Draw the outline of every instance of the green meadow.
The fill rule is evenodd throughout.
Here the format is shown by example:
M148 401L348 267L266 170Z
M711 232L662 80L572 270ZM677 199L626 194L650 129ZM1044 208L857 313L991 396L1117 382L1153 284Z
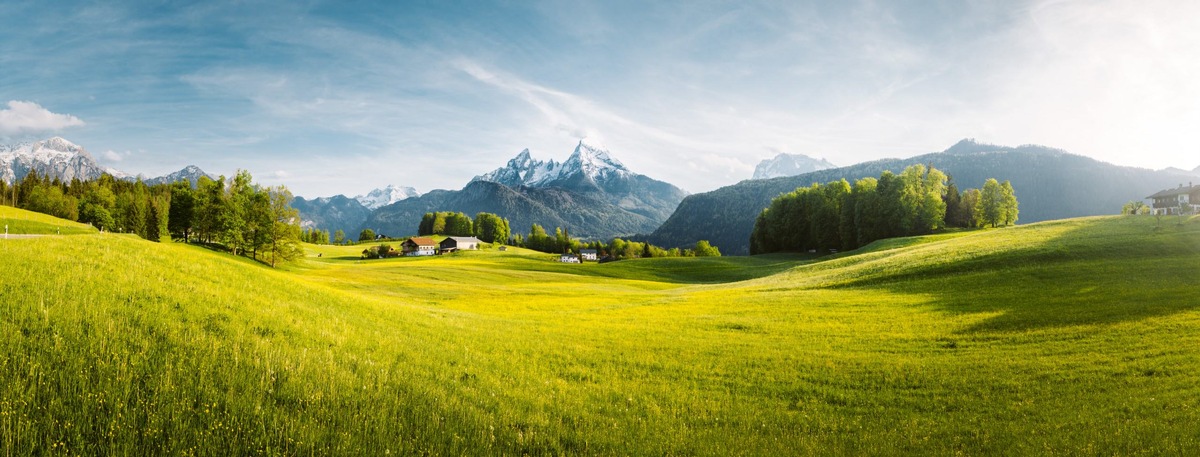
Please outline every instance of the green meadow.
M0 455L413 455L950 455L1197 455L1200 447L1200 218L1098 217L880 241L856 251L820 258L798 255L630 260L605 264L564 265L545 254L519 249L467 252L439 257L360 260L361 246L308 246L306 259L278 270L183 243L160 243L80 229L72 235L0 240ZM35 215L0 206L2 217L34 221ZM57 222L37 220L42 234Z

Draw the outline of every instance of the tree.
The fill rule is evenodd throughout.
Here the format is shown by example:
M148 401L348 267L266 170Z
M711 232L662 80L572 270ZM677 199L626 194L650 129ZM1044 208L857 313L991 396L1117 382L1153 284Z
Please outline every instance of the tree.
M268 253L270 257L270 265L274 268L278 261L290 261L300 257L303 253L299 240L300 232L298 210L291 207L292 195L284 185L267 189L269 208L269 215L272 223L269 233Z
M954 182L952 177L948 177L947 184L943 198L943 202L946 209L944 218L946 226L959 227L964 227L961 208L961 194Z
M168 229L174 236L183 238L184 242L189 242L195 213L196 199L190 183L183 181L172 184L171 189L171 201L168 219Z
M434 213L427 212L423 216L418 228L418 235L422 236L433 235L433 225L435 217Z
M507 242L509 235L509 230L508 221L494 214L490 213L481 212L476 215L473 225L474 231L474 236L485 242L492 243L503 243Z
M997 180L993 178L988 178L980 192L980 198L977 204L976 211L981 222L981 225L990 225L994 227L1005 222L1006 214L1005 215L1003 189Z
M700 240L695 243L694 252L697 257L703 257L712 256L717 257L721 256L719 249L717 247L713 246L706 240Z
M972 188L963 191L959 207L959 216L961 219L961 227L968 228L981 227L982 221L976 210L979 204L981 193L979 189Z
M339 245L344 244L346 240L344 231L340 229L335 231L333 240L334 244Z
M1006 225L1012 225L1017 223L1019 211L1018 202L1015 196L1015 192L1010 182L1006 179L1001 185L1001 205L1004 216L1002 221Z
M358 236L358 241L370 241L375 239L376 235L374 231L370 229L363 229L360 233L359 238Z

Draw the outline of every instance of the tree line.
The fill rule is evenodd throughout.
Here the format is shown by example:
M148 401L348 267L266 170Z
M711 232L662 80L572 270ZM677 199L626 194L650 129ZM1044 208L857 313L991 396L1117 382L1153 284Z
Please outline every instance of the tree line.
M617 260L644 257L682 257L721 256L719 249L705 240L698 241L692 248L673 248L667 249L647 243L616 238L607 243L597 240L588 242L572 238L567 229L556 227L552 236L541 226L534 223L527 237L517 234L512 237L509 244L548 253L572 253L578 255L584 249L594 249L601 256Z
M150 185L140 181L120 180L106 174L95 180L83 181L75 179L67 183L31 172L20 181L11 185L0 182L0 203L89 224L103 231L131 233L151 241L196 241L225 248L235 255L244 255L275 266L278 261L290 260L302 255L298 212L290 206L293 196L284 186L264 187L254 183L250 173L242 170L231 179L201 177L194 188L189 181Z
M508 220L495 214L483 212L477 213L474 220L462 212L433 212L424 214L418 228L418 236L440 235L453 236L473 236L486 243L508 243L511 231Z
M816 183L776 197L758 216L750 240L750 254L787 251L810 251L851 250L879 239L926 234L949 226L965 228L1014 224L1018 216L1018 204L1011 183L988 178L982 188L959 192L955 184L942 172L931 166L912 165L898 175L885 170L878 179L869 177L857 180L852 186L844 179L821 185Z

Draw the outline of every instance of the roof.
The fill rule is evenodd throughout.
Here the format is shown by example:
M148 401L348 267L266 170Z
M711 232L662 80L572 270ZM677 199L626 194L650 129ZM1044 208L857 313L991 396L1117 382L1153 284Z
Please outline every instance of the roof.
M433 246L439 244L431 238L425 237L413 237L406 240L406 242L410 241L419 246Z
M592 254L596 254L597 252L597 250L593 249L581 249L580 252L581 254L585 254L589 253Z
M453 240L457 242L480 243L483 242L475 237L455 237L447 237L443 242L447 240Z
M1177 188L1163 190L1147 197L1147 199L1162 198L1171 197L1196 192L1200 192L1200 185L1191 186L1189 182L1189 186L1181 186Z

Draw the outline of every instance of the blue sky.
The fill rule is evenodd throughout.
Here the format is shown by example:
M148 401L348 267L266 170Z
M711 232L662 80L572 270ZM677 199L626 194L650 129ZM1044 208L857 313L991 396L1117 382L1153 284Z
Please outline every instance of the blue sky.
M1030 1L530 2L210 2L181 8L176 2L25 2L0 2L0 142L13 142L59 135L84 146L105 165L154 176L195 164L218 175L248 168L261 183L288 185L298 196L356 195L391 183L420 189L459 188L473 176L494 169L526 147L540 159L564 159L583 135L596 139L633 170L698 193L748 178L757 162L781 152L802 153L843 164L943 150L964 137L1004 145L1043 144L1126 166L1193 168L1200 164L1200 1Z

